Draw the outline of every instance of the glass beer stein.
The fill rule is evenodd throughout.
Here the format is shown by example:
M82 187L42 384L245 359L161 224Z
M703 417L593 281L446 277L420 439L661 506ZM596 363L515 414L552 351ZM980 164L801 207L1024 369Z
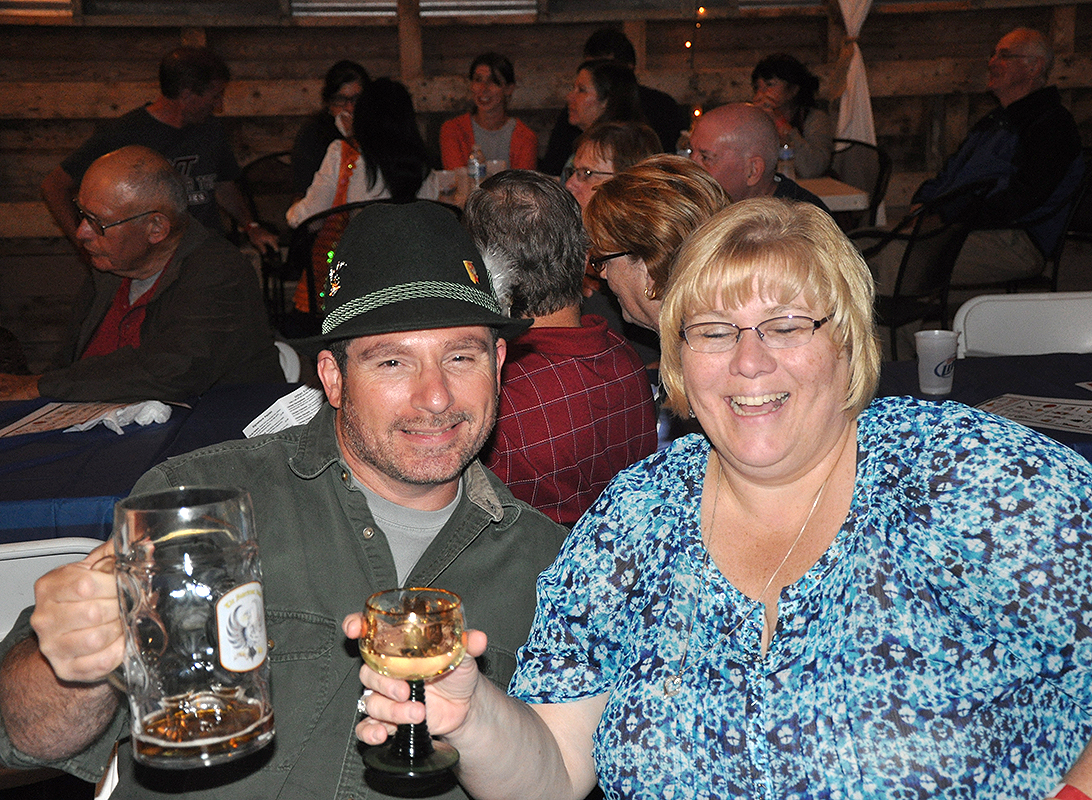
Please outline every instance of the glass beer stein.
M249 495L240 489L180 487L121 500L116 506L113 535L119 601L125 635L124 686L130 705L134 758L139 762L156 767L181 768L218 764L259 749L271 741L274 732L261 575Z

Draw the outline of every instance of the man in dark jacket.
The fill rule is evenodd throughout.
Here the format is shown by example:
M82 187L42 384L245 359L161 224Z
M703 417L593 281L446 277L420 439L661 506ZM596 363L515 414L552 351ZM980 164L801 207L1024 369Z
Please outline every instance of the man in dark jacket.
M230 243L207 229L188 213L183 180L164 157L149 148L132 144L101 157L87 170L73 206L80 220L75 234L94 268L89 285L79 295L65 365L37 376L0 375L0 399L27 399L42 396L71 401L181 400L200 394L215 384L273 382L284 380L254 269Z
M830 211L821 198L776 171L780 142L776 128L766 112L751 103L732 103L712 109L698 119L691 136L691 160L706 170L728 194L733 203L753 197L771 196L783 199L810 202L825 211Z
M1048 40L1038 31L1019 27L1002 37L989 61L989 88L1001 105L978 122L938 176L923 183L912 199L918 204L981 180L994 181L984 198L954 202L939 209L942 219L966 218L974 227L958 257L952 279L955 285L995 283L1041 274L1047 256L1063 236L1066 212L1084 172L1080 137L1073 115L1062 105L1057 88L1047 85L1047 77L1054 60ZM887 247L878 263L881 292L893 285L900 254Z

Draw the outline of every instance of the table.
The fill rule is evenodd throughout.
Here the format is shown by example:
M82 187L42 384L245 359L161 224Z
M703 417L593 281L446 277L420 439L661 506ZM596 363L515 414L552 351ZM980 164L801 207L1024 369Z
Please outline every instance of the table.
M859 211L868 209L869 199L868 193L856 187L828 176L815 178L795 180L799 185L820 197L832 212L853 211Z
M0 543L73 536L107 539L112 528L114 503L128 495L136 481L145 472L168 457L222 441L241 438L244 426L280 397L297 387L289 384L227 386L214 388L193 402L191 408L173 407L171 419L161 424L127 426L122 436L100 425L87 431L68 433L57 431L0 439ZM0 402L0 428L15 421L48 402L36 400L19 402Z
M1075 385L1078 381L1092 380L1092 354L1055 353L1042 355L965 358L956 361L953 376L953 392L947 398L972 406L1006 393L1071 399L1092 400L1092 393ZM918 390L916 361L901 361L883 363L878 396L907 395L929 399ZM1042 429L1040 432L1072 448L1092 461L1092 435Z

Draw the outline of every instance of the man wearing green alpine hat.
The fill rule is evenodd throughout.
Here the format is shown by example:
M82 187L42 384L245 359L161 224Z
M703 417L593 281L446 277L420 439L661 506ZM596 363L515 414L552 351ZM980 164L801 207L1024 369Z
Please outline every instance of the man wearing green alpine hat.
M475 457L493 427L506 342L528 324L502 315L479 254L452 213L434 203L368 206L351 221L336 251L327 284L318 373L329 401L309 424L251 440L225 443L169 460L140 478L134 494L180 485L236 485L251 493L261 552L276 731L273 743L252 756L207 770L173 771L135 768L127 742L117 749L118 782L111 798L387 797L365 784L361 755L353 731L363 712L358 710L360 657L338 628L344 616L360 610L369 593L398 586L436 586L461 595L468 625L489 632L490 648L478 665L505 689L534 614L536 577L555 557L566 531L512 495ZM128 732L127 707L105 677L123 658L114 576L98 565L108 544L82 562L57 569L39 582L33 624L27 610L0 647L0 763L12 767L50 765L96 782L109 764L114 743ZM466 797L456 785L441 797Z

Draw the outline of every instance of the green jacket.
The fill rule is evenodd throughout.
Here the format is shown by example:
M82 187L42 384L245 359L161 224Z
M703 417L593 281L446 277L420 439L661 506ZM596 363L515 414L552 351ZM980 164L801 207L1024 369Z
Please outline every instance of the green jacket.
M361 610L369 593L397 586L395 566L383 532L375 525L362 493L354 488L334 437L333 410L326 405L310 424L252 440L227 442L168 460L139 479L134 494L181 484L234 485L247 489L252 498L262 563L276 731L273 743L242 762L202 770L176 771L138 769L136 779L128 740L119 747L120 783L111 800L168 796L233 800L271 800L275 798L324 798L341 800L386 797L364 784L361 746L354 736L361 661L355 642L346 640L339 626L345 615ZM515 667L515 650L525 642L534 613L536 577L555 557L567 531L516 498L476 460L465 471L463 496L454 514L416 565L406 584L444 587L462 596L468 625L488 632L490 648L478 664L495 683L505 689ZM121 707L106 735L88 750L56 766L89 780L97 780L108 760L114 739L128 739L128 706ZM16 767L30 764L11 749L5 733L0 729L0 761ZM0 656L28 630L26 613L0 648ZM457 788L442 797L465 798Z

